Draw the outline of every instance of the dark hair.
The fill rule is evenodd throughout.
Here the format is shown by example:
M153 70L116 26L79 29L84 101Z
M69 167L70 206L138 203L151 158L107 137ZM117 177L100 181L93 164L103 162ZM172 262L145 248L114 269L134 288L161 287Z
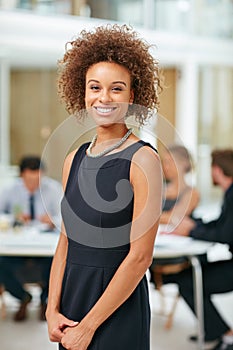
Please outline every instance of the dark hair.
M193 161L191 155L187 149L187 148L181 145L173 144L174 145L170 145L167 150L168 150L168 152L178 156L178 158L185 162L186 166L185 165L185 170L187 173L190 172L193 167Z
M40 158L41 157L35 156L26 156L22 158L20 163L19 165L20 169L20 173L27 169L32 170L45 170L45 167L43 163Z
M225 176L232 177L233 179L233 149L227 149L219 150L215 149L217 150L213 150L211 154L212 160L212 166L216 165L221 168Z
M67 111L72 114L79 114L79 118L85 115L85 86L86 74L89 68L93 65L100 62L111 62L119 64L123 66L129 71L131 78L131 87L134 91L134 104L129 106L128 115L135 115L135 119L142 125L154 112L159 106L158 94L161 90L161 81L158 63L149 52L150 45L137 37L137 33L125 24L121 26L116 24L110 25L101 26L92 31L82 30L78 38L66 44L67 50L63 58L58 61L59 68L58 87L58 92L61 99L65 102Z

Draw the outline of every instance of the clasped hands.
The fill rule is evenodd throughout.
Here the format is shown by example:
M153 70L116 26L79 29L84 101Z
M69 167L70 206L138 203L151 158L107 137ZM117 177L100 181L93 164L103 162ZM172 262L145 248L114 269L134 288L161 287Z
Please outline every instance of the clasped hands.
M94 330L89 327L84 326L81 322L76 322L67 318L59 312L56 316L48 317L47 319L48 323L49 337L52 342L57 342L61 343L64 348L68 350L87 350L90 343L92 339L94 334Z

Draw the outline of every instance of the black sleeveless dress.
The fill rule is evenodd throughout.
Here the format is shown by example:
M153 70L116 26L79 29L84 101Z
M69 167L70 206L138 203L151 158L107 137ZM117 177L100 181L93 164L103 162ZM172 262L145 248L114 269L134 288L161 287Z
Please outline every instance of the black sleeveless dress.
M119 152L98 158L91 158L86 155L86 150L89 144L82 145L75 154L69 176L64 197L62 201L62 214L68 238L68 250L66 266L63 280L60 310L67 317L76 321L81 321L103 293L117 269L129 252L130 243L130 232L133 209L133 191L129 181L131 160L135 152L145 145L152 146L142 141L138 141ZM96 331L88 350L150 350L150 312L147 280L145 275L132 294ZM65 349L59 343L59 349Z

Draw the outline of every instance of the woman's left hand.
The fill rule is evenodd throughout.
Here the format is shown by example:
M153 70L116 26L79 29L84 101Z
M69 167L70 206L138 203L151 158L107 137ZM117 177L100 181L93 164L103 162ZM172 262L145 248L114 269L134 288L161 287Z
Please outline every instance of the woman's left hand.
M77 326L73 327L68 327L63 331L64 335L61 340L61 343L65 349L70 350L87 350L88 347L92 339L95 332L93 329L89 328L83 326L80 322Z

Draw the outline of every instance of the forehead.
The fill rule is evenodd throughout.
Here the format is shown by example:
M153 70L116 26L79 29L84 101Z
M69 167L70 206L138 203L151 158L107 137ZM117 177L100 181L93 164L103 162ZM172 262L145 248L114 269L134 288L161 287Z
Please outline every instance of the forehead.
M30 178L28 177L33 178L38 177L40 174L40 170L36 170L26 169L22 172L22 176L25 177Z
M109 80L117 78L122 80L126 80L130 78L130 73L126 67L117 63L111 62L99 62L97 63L92 65L87 71L86 77L90 79L94 76L102 79L103 80L107 79Z

